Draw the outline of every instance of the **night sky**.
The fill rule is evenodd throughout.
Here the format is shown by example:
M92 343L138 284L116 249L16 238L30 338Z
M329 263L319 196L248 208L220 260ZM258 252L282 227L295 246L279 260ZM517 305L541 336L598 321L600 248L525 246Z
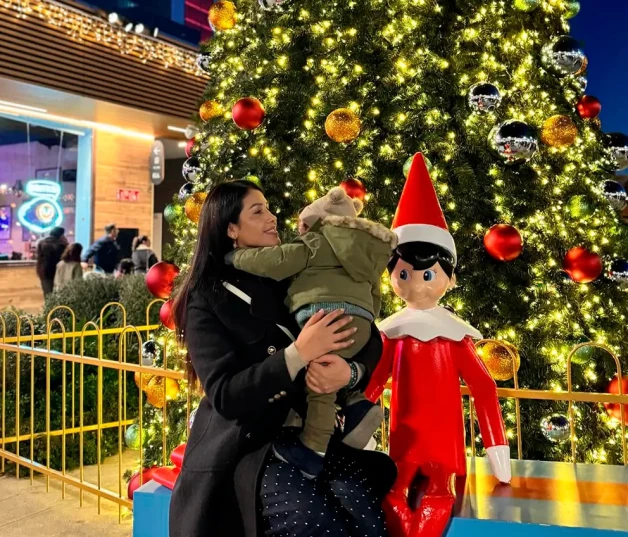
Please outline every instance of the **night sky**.
M624 33L628 25L628 0L581 0L581 10L578 16L570 20L571 34L581 42L589 61L588 70L588 85L586 93L597 97L602 103L601 121L603 132L623 132L628 134L628 41Z

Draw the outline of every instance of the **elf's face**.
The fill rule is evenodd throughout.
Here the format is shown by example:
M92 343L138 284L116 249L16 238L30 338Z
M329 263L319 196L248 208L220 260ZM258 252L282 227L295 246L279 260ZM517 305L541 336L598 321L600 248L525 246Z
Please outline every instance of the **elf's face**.
M438 305L438 301L455 285L455 276L450 279L438 262L428 269L416 270L408 263L399 258L391 275L391 283L395 292L410 308L422 310L432 309Z

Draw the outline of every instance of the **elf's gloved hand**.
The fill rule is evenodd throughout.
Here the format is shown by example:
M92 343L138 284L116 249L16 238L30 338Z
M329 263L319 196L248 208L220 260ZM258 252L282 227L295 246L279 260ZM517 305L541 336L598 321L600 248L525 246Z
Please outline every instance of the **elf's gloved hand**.
M501 483L506 484L510 483L511 479L510 452L509 446L493 446L486 449L490 464L494 475Z
M233 265L234 259L237 251L236 248L225 255L224 260L224 262L228 265Z

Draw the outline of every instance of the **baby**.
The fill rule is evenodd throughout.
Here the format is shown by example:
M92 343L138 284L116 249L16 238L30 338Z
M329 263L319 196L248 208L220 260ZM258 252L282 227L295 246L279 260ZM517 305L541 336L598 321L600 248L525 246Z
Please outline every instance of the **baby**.
M371 325L379 313L381 303L380 280L397 242L396 235L381 225L358 216L363 207L361 201L349 197L341 187L337 187L303 209L299 217L299 231L301 236L292 243L274 247L238 249L228 256L236 268L260 276L279 280L292 277L286 302L301 328L306 324L309 318L322 309L327 313L340 309L353 318L351 326L357 328L352 346L336 353L348 360L354 358L370 339ZM337 394L319 394L307 390L308 410L299 444L291 446L273 445L275 454L280 460L296 465L307 478L315 478L323 469L323 459L335 427ZM354 407L360 416L352 430L348 431L346 422L344 443L358 449L364 448L381 422L382 416L381 408L370 403L361 392L350 390L358 384L363 367L351 361L352 381L347 394L341 394L339 404Z

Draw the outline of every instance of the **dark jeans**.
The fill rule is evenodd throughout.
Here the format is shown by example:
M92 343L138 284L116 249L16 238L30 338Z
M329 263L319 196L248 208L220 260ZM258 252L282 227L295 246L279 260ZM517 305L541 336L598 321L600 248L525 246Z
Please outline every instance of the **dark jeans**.
M260 491L265 534L270 537L286 537L290 536L305 537L387 537L383 512L379 504L372 498L373 494L360 468L351 461L335 454L333 448L326 455L325 470L321 476L315 480L308 480L293 466L273 458L269 458L263 477Z
M47 296L53 292L54 284L54 280L50 279L41 279L41 286L44 294L44 298L48 297Z

